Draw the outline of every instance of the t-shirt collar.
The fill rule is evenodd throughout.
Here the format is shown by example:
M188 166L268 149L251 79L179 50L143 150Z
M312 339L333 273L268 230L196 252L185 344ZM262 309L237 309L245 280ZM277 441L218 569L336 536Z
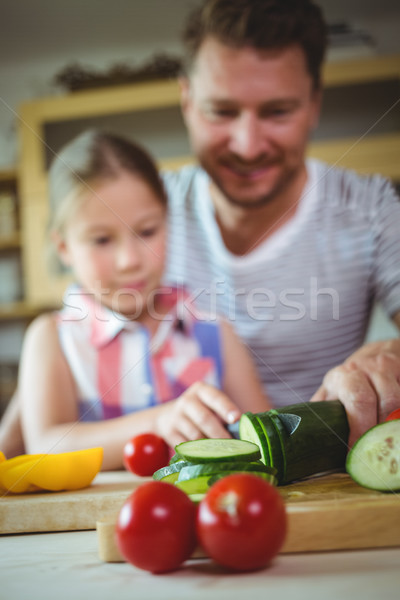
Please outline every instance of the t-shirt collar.
M78 285L74 284L68 288L64 296L64 312L73 320L89 319L91 343L97 348L104 347L123 330L132 332L145 331L144 327L139 321L131 320L121 314L106 307L95 300L93 293L86 292ZM165 315L160 318L160 324L152 341L152 347L155 352L165 341L172 329L179 329L184 331L191 327L194 316L194 310L187 310L188 307L192 308L189 296L186 290L179 288L165 286L159 289L159 296L167 311Z

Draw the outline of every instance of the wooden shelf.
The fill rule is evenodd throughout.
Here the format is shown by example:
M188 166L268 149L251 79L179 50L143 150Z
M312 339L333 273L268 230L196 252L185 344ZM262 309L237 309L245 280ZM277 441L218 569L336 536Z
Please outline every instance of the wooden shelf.
M11 168L9 169L4 169L0 170L0 183L11 183L15 182L18 178L18 172L16 168Z
M21 236L20 232L15 232L15 233L5 236L0 236L0 251L6 250L19 249L20 249L21 245Z
M26 302L22 301L10 303L0 303L0 321L23 320L31 320L39 315L44 312L56 310L56 307L48 307L32 305Z
M148 110L178 105L180 101L178 80L173 79L100 88L74 92L57 97L51 96L31 101L22 105L21 110L28 109L30 114L39 120L44 118L46 122L61 121L77 118L82 118L127 111ZM339 61L326 63L323 73L324 86L328 87L400 78L400 55L390 55Z
M397 182L400 181L400 132L398 133L376 136L367 136L363 138L350 138L312 143L309 150L309 155L317 158L335 166L353 169L363 174L367 174L378 173Z
M35 120L49 122L69 120L76 118L94 117L101 115L142 110L148 110L179 105L179 88L177 80L173 79L109 87L70 93L63 96L38 99L22 105L21 110L24 114L27 109L29 116Z
M372 82L377 82L387 80L400 78L400 55L392 55L390 56L379 56L373 57L339 61L326 63L323 74L324 87L330 87L344 85L349 85Z

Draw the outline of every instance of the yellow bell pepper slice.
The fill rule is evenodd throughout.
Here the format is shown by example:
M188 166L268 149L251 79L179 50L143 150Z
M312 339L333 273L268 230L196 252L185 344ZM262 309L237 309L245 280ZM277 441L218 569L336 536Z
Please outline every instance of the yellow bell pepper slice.
M1 450L0 452L0 464L6 461L6 458L3 452ZM1 484L0 482L0 491L4 489Z
M0 486L3 491L11 491L14 493L21 493L31 491L36 491L40 488L29 483L25 475L28 471L29 467L28 468L29 463L33 464L41 458L45 456L45 454L37 454L33 455L20 455L12 458L0 463Z
M23 493L41 490L52 491L75 490L89 486L96 475L100 470L103 458L103 448L99 447L76 451L56 454L21 455L0 463L0 485L2 489L14 493Z

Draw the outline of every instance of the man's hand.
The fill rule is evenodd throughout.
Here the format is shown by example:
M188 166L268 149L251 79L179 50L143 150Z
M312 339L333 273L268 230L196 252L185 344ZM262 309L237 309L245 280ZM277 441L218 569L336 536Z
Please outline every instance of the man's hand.
M231 437L224 425L234 423L239 419L241 412L225 394L216 388L203 382L199 382L194 384L176 400L165 404L157 420L157 431L167 442L172 447L187 440L206 438L227 438Z
M322 385L310 400L317 401L337 399L341 400L346 410L350 428L349 446L351 447L354 443L366 430L380 422L384 421L390 412L400 407L400 339L386 341L367 344L351 355L343 364L332 369L325 375Z

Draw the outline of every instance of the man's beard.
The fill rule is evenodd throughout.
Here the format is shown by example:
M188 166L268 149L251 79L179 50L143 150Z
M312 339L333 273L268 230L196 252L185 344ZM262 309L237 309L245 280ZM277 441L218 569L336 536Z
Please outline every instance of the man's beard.
M296 170L289 171L275 183L274 187L267 192L253 197L238 197L228 192L222 180L215 171L214 169L208 167L207 161L202 161L201 159L200 164L209 175L213 183L228 203L232 206L248 210L256 210L272 204L279 200L280 194L290 185L291 181L296 177Z

